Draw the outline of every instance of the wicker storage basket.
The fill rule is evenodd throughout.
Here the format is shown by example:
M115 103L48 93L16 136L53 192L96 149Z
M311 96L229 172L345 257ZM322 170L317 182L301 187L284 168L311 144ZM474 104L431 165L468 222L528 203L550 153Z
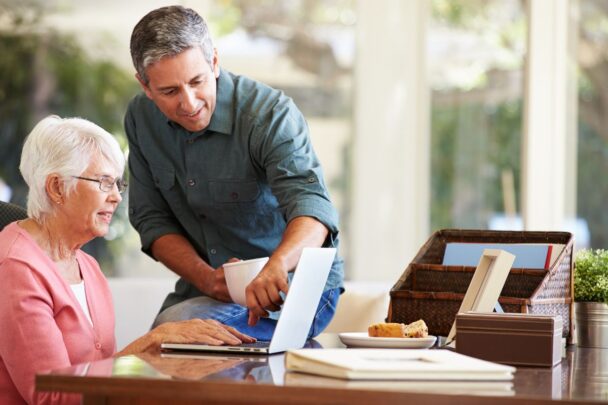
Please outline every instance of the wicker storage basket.
M571 233L559 232L464 230L447 229L435 232L422 247L391 290L388 321L408 323L423 318L429 327L429 333L436 335L446 336L449 332L476 268L467 266L446 266L442 265L446 244L452 242L491 243L526 243L563 244L564 248L548 270L516 268L511 269L500 296L499 302L505 312L561 315L563 320L563 335L570 343L573 335L572 309L573 297L573 238Z

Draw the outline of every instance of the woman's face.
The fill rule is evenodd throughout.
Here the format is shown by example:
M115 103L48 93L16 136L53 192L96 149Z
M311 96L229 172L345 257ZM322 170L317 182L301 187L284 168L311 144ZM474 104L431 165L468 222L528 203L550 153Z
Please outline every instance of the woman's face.
M78 179L75 188L66 198L64 204L61 208L66 217L68 227L73 236L86 242L96 237L104 236L108 231L113 214L122 198L115 184L110 191L101 191L99 182ZM120 175L105 159L95 158L89 166L80 176L97 180L104 176L108 176L114 179Z

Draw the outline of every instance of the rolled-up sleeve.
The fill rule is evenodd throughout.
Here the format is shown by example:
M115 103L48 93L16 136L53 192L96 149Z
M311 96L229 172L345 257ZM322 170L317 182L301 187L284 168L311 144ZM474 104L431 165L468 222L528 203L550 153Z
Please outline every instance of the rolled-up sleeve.
M155 178L152 173L140 148L138 140L137 125L129 107L126 114L124 122L125 131L129 140L129 155L128 159L129 171L129 218L131 223L140 235L142 247L142 251L152 257L150 250L152 243L161 236L168 234L184 234L184 230L176 219L169 205L158 188L159 184L168 187L174 186L174 174L170 172L166 173L163 179Z
M256 127L252 144L256 159L264 168L273 193L279 202L279 207L287 222L299 216L308 216L316 219L327 227L330 233L325 246L334 246L338 233L338 216L337 211L331 202L324 180L322 168L312 146L306 121L291 99L284 96L278 104L274 107L271 121Z

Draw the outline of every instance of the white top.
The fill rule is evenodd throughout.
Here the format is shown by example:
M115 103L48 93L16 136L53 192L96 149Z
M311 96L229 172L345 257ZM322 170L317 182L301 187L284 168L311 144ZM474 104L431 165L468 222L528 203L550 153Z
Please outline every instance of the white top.
M84 281L79 282L81 283L75 284L70 284L70 286L88 320L93 325L87 303L85 287Z

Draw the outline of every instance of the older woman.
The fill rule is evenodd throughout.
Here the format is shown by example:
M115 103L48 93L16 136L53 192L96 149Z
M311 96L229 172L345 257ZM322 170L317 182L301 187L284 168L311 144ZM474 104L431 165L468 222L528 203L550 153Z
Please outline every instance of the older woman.
M74 395L35 392L34 379L36 372L59 368L109 357L115 353L114 314L109 287L96 261L81 250L82 245L94 238L105 235L126 186L121 177L124 169L124 158L116 141L110 134L91 122L76 118L67 119L51 116L39 122L28 137L23 148L20 170L29 187L28 206L29 219L10 224L0 234L0 284L3 290L0 299L0 404L78 402L79 398ZM120 354L157 351L162 340L186 342L196 341L214 344L249 342L255 340L215 321L194 320L162 325L127 346Z

